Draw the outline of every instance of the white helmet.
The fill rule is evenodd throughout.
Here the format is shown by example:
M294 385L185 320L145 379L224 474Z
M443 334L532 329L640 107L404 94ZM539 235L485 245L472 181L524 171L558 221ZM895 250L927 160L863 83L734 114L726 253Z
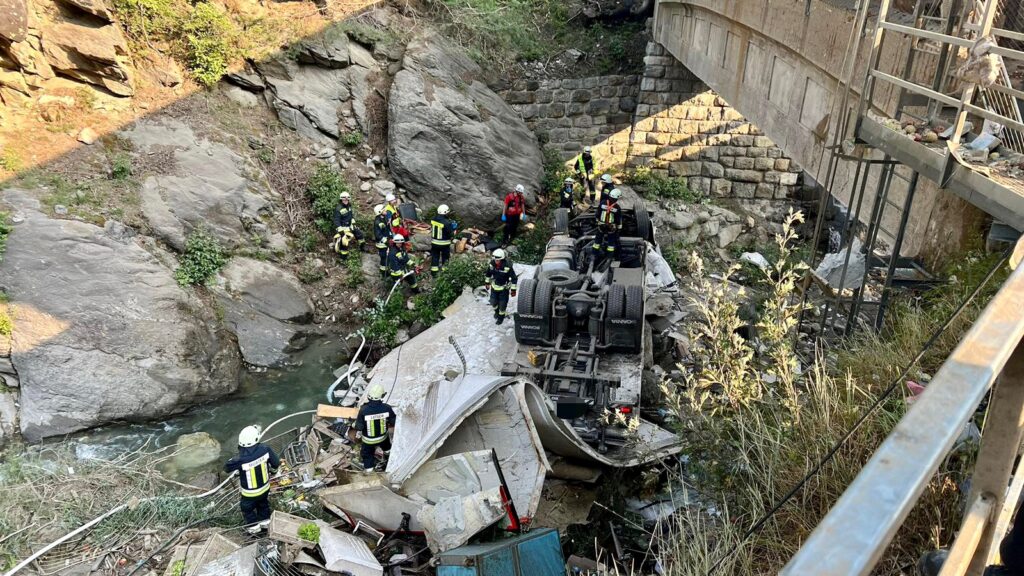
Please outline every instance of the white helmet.
M601 181L608 184L612 183L612 177L611 175L606 173L601 176Z
M367 393L368 399L373 400L383 400L386 394L385 390L383 386L379 384L375 384L370 387Z
M506 254L504 250L500 248L494 250L492 254L493 258L496 260L501 260L505 258Z
M515 191L518 193L525 193L525 187L522 185L520 184L515 187Z
M575 183L575 180L571 177L566 177L564 181L564 183Z
M339 198L343 200L346 199L350 199L350 197L351 197L349 192L346 191L341 193L340 194Z
M450 210L449 206L445 204L443 204L438 207L437 212L438 215L445 215L449 214Z
M388 193L385 198L386 202L390 203L396 201L396 198L394 194L390 193Z
M612 190L609 194L610 198L618 200L621 196L621 191L617 188Z
M258 443L262 433L260 426L256 425L251 425L244 428L240 433L238 439L238 445L241 447L250 447L254 446Z
M590 146L586 146L584 149L584 152L587 153L591 153L592 150Z
M405 237L400 233L396 233L393 237L394 242L396 242L400 243L405 241Z
M375 205L373 210L375 215L378 215L382 214L384 210L384 206L381 204L377 204L379 205Z

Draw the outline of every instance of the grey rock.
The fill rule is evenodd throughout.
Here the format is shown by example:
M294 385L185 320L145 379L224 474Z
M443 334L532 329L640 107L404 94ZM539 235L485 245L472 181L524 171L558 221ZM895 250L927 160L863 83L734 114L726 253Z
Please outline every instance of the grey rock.
M720 228L718 235L718 242L719 248L725 248L735 242L742 232L744 227L740 224L732 224Z
M104 223L104 234L108 237L122 243L129 243L136 235L135 230L118 221L110 219Z
M18 409L17 400L18 396L17 392L0 392L0 448L3 448L17 432L18 428Z
M478 79L482 74L481 68L458 49L436 34L428 32L416 36L407 48L402 69L394 79L389 97L389 169L396 182L409 191L409 196L422 206L451 205L469 225L487 225L499 221L503 195L520 183L527 188L527 204L535 202L542 174L542 156L536 138L519 115L499 96Z
M270 93L269 101L283 123L308 138L323 140L322 135L337 139L340 135L339 124L340 106L351 98L350 83L350 73L348 69L332 69L300 64L284 58L258 63L257 68L264 78Z
M121 134L132 142L136 153L142 155L172 146L175 168L172 173L149 176L143 182L140 197L142 212L156 236L179 251L183 251L187 234L198 228L206 229L228 248L234 248L248 241L247 229L249 223L258 222L262 216L270 211L270 192L259 183L248 180L245 174L252 164L224 145L200 138L186 125L175 119L163 119L159 121L147 120L139 121Z
M64 434L117 420L141 421L165 416L234 391L237 386L238 359L232 343L209 321L214 315L194 296L177 285L171 270L137 244L114 241L100 228L89 223L47 218L26 194L10 189L3 198L23 211L26 220L10 238L0 272L18 319L12 337L12 360L21 382L21 431L29 441Z
M256 74L252 74L244 72L237 72L225 75L225 80L246 90L253 92L261 92L265 89L266 85L261 77Z
M316 65L328 68L345 68L350 64L349 47L350 42L347 34L329 29L323 33L302 41L299 47L298 60L303 63Z
M376 61L370 52L360 45L354 42L351 42L348 47L348 53L351 64L367 69L375 69L377 65Z
M259 98L251 92L237 85L224 85L221 90L229 99L245 108L255 108L259 103Z
M313 306L298 280L291 274L266 262L245 258L233 258L220 273L220 284L215 291L224 310L225 324L235 333L243 359L250 365L261 366L277 366L287 361L289 352L300 347L306 331L299 323L306 322L312 318Z

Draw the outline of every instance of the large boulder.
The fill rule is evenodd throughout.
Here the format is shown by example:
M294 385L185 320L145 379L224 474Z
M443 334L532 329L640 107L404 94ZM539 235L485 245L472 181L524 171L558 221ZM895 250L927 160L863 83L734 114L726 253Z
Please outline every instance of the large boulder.
M155 236L180 251L184 249L187 235L196 228L204 228L229 249L249 244L254 235L266 230L261 221L271 210L271 192L262 184L248 180L247 173L253 172L250 162L226 146L197 136L190 127L177 120L161 119L160 121L142 120L120 133L133 143L135 153L143 157L171 149L173 160L159 173L144 177L141 193L141 209Z
M114 421L142 421L165 416L231 392L237 388L239 363L235 346L211 321L216 316L195 297L177 285L171 270L127 235L108 235L103 228L81 221L49 219L26 194L12 190L3 197L24 215L25 220L14 227L0 269L0 286L7 294L15 313L11 358L20 383L21 431L29 441L64 434Z
M452 205L464 223L486 226L499 220L504 195L518 184L526 186L528 205L535 201L542 176L542 154L536 138L519 115L500 97L480 80L482 69L466 55L434 32L417 35L407 47L402 68L395 76L389 99L389 168L396 181L408 191L408 196L425 208L445 203Z
M119 96L130 96L134 94L130 56L127 44L119 26L111 24L100 27L89 27L70 22L60 22L47 26L42 32L43 53L52 69L66 76L102 87Z
M303 343L305 331L302 324L311 320L314 312L313 305L298 279L290 273L269 263L248 258L233 258L221 272L216 290L220 302L224 309L225 322L235 334L244 360L249 364L257 366L277 366L288 360L288 353Z
M0 38L9 42L20 42L25 40L28 27L28 4L27 0L0 0Z
M314 65L301 64L283 56L269 61L256 64L256 68L263 77L268 89L265 93L270 105L275 109L282 123L310 139L318 140L327 137L338 138L340 134L339 123L341 105L351 99L348 79L349 73L348 69L324 68Z

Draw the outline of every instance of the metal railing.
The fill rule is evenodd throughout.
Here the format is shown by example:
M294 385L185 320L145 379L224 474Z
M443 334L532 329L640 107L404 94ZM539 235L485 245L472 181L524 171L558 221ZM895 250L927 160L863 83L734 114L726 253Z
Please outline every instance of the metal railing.
M1024 241L1019 242L1009 263L1014 270L931 382L781 573L785 576L848 576L869 574L923 492L964 427L994 383L968 500L967 513L940 576L970 575L979 576L996 551L1024 481L1019 473L1010 486L1011 469L1020 447L1024 407L1024 291Z

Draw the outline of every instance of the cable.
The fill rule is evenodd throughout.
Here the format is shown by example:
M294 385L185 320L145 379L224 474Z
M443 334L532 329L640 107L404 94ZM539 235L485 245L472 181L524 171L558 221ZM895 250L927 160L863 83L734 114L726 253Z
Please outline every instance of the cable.
M838 452L852 437L868 419L899 386L907 376L912 368L918 363L944 333L959 317L980 293L1009 258L1012 250L1007 250L972 292L940 327L931 335L922 348L905 368L861 415L850 429L842 436L816 465L744 534L736 544L716 561L706 573L706 576L711 576L728 558L732 557L747 540L764 526L770 518L786 504L827 464L831 461Z

